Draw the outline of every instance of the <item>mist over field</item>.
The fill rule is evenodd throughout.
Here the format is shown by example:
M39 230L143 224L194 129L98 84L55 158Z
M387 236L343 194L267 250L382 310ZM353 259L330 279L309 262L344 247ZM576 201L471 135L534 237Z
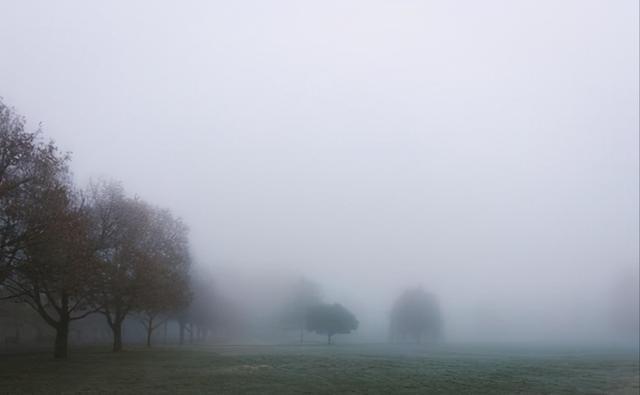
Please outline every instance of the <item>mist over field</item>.
M639 7L637 1L334 1L307 2L277 1L4 2L0 8L0 97L27 120L26 131L39 129L72 157L69 166L76 184L83 188L98 179L119 179L127 193L169 210L187 225L193 276L211 279L211 287L229 310L229 333L242 334L227 340L249 344L297 341L297 331L282 336L276 320L301 277L318 285L323 302L342 304L358 318L357 331L337 337L337 343L376 343L389 341L392 305L405 290L420 287L436 297L442 317L442 339L446 342L577 344L638 347L639 243Z

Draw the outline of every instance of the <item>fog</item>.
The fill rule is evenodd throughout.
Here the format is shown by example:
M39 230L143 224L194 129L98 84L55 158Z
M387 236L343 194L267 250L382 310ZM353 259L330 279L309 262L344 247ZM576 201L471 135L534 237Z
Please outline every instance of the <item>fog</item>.
M294 1L136 2L36 1L5 2L0 13L0 96L26 118L31 131L41 123L44 134L73 155L71 168L80 186L100 176L121 180L128 192L170 209L188 223L193 257L200 269L212 275L221 293L260 320L284 298L287 286L302 276L320 284L325 301L345 304L361 321L352 341L386 341L391 302L406 288L421 286L439 297L447 341L582 341L612 343L637 339L639 256L639 48L638 1L340 1L300 2ZM621 317L632 323L631 331L615 326Z

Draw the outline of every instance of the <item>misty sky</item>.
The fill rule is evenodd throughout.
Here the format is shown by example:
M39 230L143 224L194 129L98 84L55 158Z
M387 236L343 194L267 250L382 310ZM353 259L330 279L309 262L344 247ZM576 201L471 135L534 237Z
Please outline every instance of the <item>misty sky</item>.
M3 1L0 10L0 97L28 119L31 130L41 121L45 134L73 154L72 169L80 185L100 175L121 180L130 193L171 209L189 224L195 258L223 273L243 273L247 276L305 275L322 283L328 296L365 312L388 309L389 299L403 287L420 284L437 292L445 304L456 306L528 305L533 315L537 305L570 309L606 295L620 277L638 276L639 126L638 0L490 1L135 1Z

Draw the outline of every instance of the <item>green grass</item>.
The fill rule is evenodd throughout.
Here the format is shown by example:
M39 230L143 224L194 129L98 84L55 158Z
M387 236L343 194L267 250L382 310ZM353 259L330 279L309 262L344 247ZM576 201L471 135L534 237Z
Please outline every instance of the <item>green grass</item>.
M638 353L592 351L588 352L463 346L416 347L387 345L312 345L308 346L234 346L164 347L150 350L134 348L115 355L104 349L86 348L72 351L67 361L54 361L48 353L0 354L0 393L91 393L102 392L115 393L348 393L487 393L623 393L636 394L640 393Z

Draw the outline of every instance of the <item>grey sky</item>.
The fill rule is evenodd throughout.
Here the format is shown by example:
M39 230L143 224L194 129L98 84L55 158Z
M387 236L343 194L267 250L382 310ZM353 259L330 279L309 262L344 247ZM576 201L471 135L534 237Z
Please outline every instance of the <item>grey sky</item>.
M249 275L306 275L323 283L332 297L370 311L383 311L400 288L420 283L436 291L456 312L476 306L540 305L567 311L581 304L601 300L621 276L638 276L638 129L638 4L637 0L597 1L367 1L174 1L3 1L0 7L0 95L35 127L41 120L46 134L73 153L73 170L81 184L100 174L122 180L129 192L172 209L189 223L196 259L221 270L245 271Z

